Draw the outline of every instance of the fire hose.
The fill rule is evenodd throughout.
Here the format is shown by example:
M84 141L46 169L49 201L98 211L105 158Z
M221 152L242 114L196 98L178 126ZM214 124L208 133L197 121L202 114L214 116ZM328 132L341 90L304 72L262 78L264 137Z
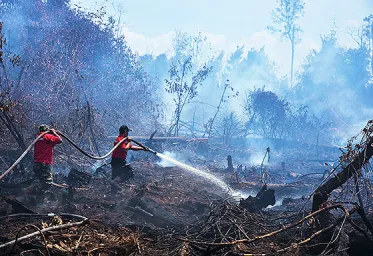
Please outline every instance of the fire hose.
M58 131L56 132L65 139L74 147L80 152L84 155L90 158L97 160L101 160L106 158L117 148L126 140L129 138L127 137L126 137L119 141L108 153L103 156L93 156L89 154L82 149L77 145L69 138L64 134ZM46 134L50 132L50 130L49 130L40 134L29 146L22 154L14 163L14 164L7 169L4 173L0 175L0 180L2 180L8 173L12 171L17 164L22 160L31 149L34 144L41 138ZM156 152L136 141L132 139L128 140L132 141L137 144L141 147L146 151L148 151L154 154L158 154Z
M98 160L102 160L106 158L123 142L129 138L127 137L124 138L112 148L108 153L103 156L93 156L89 154L82 149L77 145L69 138L67 136L60 132L56 132L65 139L74 147L80 152L84 155L92 159Z
M127 137L126 137L119 141L108 153L103 156L94 156L90 155L83 150L78 146L70 139L67 136L60 132L56 132L64 138L74 147L80 152L86 156L93 159L97 160L101 160L106 158L120 145L126 140L129 138ZM153 150L152 150L146 146L130 138L128 139L141 147L146 151L148 151L154 154L158 154Z
M156 155L157 155L157 152L140 143L131 138L130 137L130 141L134 142L135 143L141 147L146 151L148 151Z
M7 170L0 176L0 180L2 180L5 176L6 175L20 162L31 149L34 144L42 137L50 131L46 131L46 132L41 133L29 146L23 153L16 161L13 165L8 168L8 170Z

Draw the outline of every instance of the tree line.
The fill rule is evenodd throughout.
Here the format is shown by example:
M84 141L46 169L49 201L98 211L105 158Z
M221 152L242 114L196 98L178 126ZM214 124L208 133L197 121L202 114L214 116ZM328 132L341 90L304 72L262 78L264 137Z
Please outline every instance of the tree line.
M290 42L291 59L289 76L279 78L276 73L276 64L268 58L264 48L246 50L240 45L233 53L215 52L201 32L195 35L175 31L173 42L173 57L162 54L158 56L148 55L139 56L133 52L119 32L118 20L107 15L104 7L91 13L71 4L68 0L43 1L39 0L23 1L3 0L0 4L1 25L0 30L0 130L3 144L24 149L39 123L53 124L82 145L86 145L94 152L100 153L100 143L108 134L115 134L122 123L128 123L138 134L151 134L155 129L168 135L184 135L222 138L225 143L230 144L232 139L253 136L287 139L314 143L316 138L329 143L334 138L336 127L341 129L362 117L359 113L371 111L372 75L373 15L365 18L363 27L350 33L357 45L347 49L339 46L337 32L332 29L328 35L321 36L321 49L310 51L300 71L294 71L293 62L302 31L296 21L304 15L306 7L301 0L280 0L279 7L272 11L273 23L267 28Z

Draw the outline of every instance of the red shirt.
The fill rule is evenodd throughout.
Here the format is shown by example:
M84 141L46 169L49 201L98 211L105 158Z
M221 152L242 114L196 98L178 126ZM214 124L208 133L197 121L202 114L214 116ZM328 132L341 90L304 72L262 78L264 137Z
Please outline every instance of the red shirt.
M62 141L60 138L54 135L50 134L47 133L35 143L34 150L34 163L52 164L53 152L53 147L56 145L61 143ZM38 136L41 134L40 132Z
M114 158L124 159L125 160L127 156L127 152L126 147L129 143L131 149L132 145L129 140L124 140L126 141L122 142L120 146L119 146L113 151L112 156ZM114 146L125 137L124 135L120 134L116 139L114 143Z

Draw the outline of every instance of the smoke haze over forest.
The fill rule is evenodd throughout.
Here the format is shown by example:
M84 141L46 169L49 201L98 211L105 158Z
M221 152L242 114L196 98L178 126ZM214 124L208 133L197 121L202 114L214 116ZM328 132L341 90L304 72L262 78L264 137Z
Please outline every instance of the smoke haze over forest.
M365 255L373 255L373 185L373 0L126 0L0 0L0 169L0 227L3 231L0 244L0 255L18 255L38 253L44 255Z
M350 1L270 1L263 3L252 1L215 2L137 1L106 1L93 4L88 1L19 1L1 0L1 16L5 55L5 64L1 107L9 109L9 122L4 116L3 133L11 132L21 143L23 133L42 121L68 127L64 122L74 122L86 118L84 113L90 113L85 127L69 127L89 136L86 128L93 125L99 133L112 134L120 123L131 123L137 135L148 135L156 129L162 134L218 138L229 144L236 138L261 137L341 146L372 117L373 76L372 53L373 5L368 0ZM280 19L284 4L294 2L298 4L291 24L286 24ZM39 115L46 110L49 115ZM22 61L15 62L15 55Z
M233 52L238 45L244 45L249 49L253 47L260 49L263 45L271 59L277 63L281 76L288 73L287 65L290 61L288 44L275 35L271 34L266 28L271 22L270 12L277 7L277 0L269 0L264 2L237 0L232 2L220 1L195 1L185 2L163 0L156 3L152 1L121 1L117 0L112 4L106 4L109 13L121 18L122 31L132 49L136 51L141 55L151 53L155 55L173 52L172 45L173 30L179 30L190 33L202 32L207 37L214 48L228 52ZM338 7L335 1L326 1L316 0L314 1L305 1L306 9L305 16L299 19L299 25L303 28L302 41L297 47L298 56L296 62L299 68L310 49L319 49L321 45L320 35L327 34L334 25L339 32L338 36L340 44L347 47L356 47L356 43L347 32L363 25L363 19L371 14L373 7L373 2L366 0L358 0L352 4L349 0L338 1ZM93 9L98 6L90 1L75 0L71 2L81 5L89 9Z

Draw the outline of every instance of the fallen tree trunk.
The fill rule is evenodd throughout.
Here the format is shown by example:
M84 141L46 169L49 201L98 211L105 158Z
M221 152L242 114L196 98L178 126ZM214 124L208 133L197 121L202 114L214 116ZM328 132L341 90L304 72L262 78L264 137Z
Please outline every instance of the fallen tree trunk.
M328 199L332 191L342 185L346 182L354 175L360 176L361 172L361 168L369 161L373 154L373 147L372 145L373 141L373 137L370 137L366 145L365 149L361 151L355 159L343 169L343 170L318 188L316 190L313 197L312 212L317 211Z
M199 142L207 142L211 139L206 138L202 138L196 137L192 138L175 136L157 137L154 136L149 138L148 136L131 136L131 138L140 142L146 142L150 141L154 143L155 142L170 142L175 143L180 142L185 142L185 143L198 141ZM115 138L115 136L108 136L109 139ZM152 136L154 134L153 132Z

